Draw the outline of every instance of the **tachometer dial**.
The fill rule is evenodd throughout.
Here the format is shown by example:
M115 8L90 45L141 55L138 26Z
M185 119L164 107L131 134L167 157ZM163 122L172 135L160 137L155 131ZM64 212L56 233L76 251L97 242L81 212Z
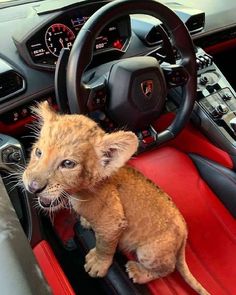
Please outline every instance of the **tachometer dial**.
M70 28L65 25L60 23L55 23L57 24L52 24L47 30L45 34L45 42L48 49L54 56L58 57L62 48L70 48L72 47L75 36L73 32Z

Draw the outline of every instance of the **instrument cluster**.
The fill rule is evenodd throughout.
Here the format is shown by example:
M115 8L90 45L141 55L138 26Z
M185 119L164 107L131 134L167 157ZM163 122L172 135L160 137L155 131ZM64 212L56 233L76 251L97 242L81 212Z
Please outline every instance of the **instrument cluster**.
M35 65L42 65L46 68L47 64L51 68L55 66L61 50L63 48L71 48L77 35L84 24L90 17L86 15L80 15L78 12L71 15L64 15L55 19L37 32L26 42L27 49L32 60ZM130 20L126 16L111 23L105 27L96 39L94 51L95 54L106 51L118 51L122 53L126 50L130 37Z

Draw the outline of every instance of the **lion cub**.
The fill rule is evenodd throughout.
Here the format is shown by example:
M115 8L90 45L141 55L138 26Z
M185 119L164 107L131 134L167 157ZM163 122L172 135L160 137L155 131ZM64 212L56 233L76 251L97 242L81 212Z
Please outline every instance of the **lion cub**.
M177 268L188 284L200 294L209 294L191 274L185 262L185 248L187 236L187 229L184 219L168 195L157 187L140 173L125 164L137 150L138 140L134 133L121 131L107 134L92 120L82 115L60 115L55 113L45 101L35 109L41 120L41 128L39 137L33 147L29 164L23 174L23 181L27 190L36 194L39 206L44 209L50 211L60 209L69 201L74 209L83 219L83 223L92 227L96 236L96 247L89 252L86 257L85 270L93 277L101 277L105 276L112 262L117 246L122 250L135 251L139 262L129 261L126 266L129 277L136 283L146 283L154 279L166 276Z

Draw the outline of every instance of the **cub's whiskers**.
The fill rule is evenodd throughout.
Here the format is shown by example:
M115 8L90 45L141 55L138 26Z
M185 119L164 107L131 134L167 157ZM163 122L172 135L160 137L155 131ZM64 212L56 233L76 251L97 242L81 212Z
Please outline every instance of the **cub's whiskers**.
M82 202L86 202L90 200L86 199L81 199L70 194L63 190L62 193L64 197L68 198L69 201L71 199Z
M8 171L7 173L8 175L2 177L5 182L6 186L10 189L8 189L9 193L16 189L17 187L23 191L25 191L25 188L23 183L22 176L23 173L25 168L23 165L15 163L4 163L10 166L14 165L16 168L17 169L13 172L14 171Z

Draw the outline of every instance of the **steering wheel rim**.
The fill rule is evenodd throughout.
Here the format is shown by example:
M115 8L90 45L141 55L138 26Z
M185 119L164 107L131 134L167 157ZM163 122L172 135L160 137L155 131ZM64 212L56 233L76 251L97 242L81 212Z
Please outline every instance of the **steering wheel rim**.
M69 57L66 76L67 92L70 110L73 113L86 113L86 100L80 99L87 96L87 87L82 81L83 74L92 59L96 36L107 24L122 16L132 14L145 14L153 16L162 21L169 31L174 45L181 55L181 64L184 68L188 77L187 81L183 87L183 99L175 118L167 129L158 134L158 142L163 143L173 138L182 130L189 119L194 106L197 86L197 74L195 53L192 40L186 27L180 19L174 12L164 5L158 2L152 0L148 0L140 2L135 0L118 0L107 4L93 14L81 29L74 43Z

